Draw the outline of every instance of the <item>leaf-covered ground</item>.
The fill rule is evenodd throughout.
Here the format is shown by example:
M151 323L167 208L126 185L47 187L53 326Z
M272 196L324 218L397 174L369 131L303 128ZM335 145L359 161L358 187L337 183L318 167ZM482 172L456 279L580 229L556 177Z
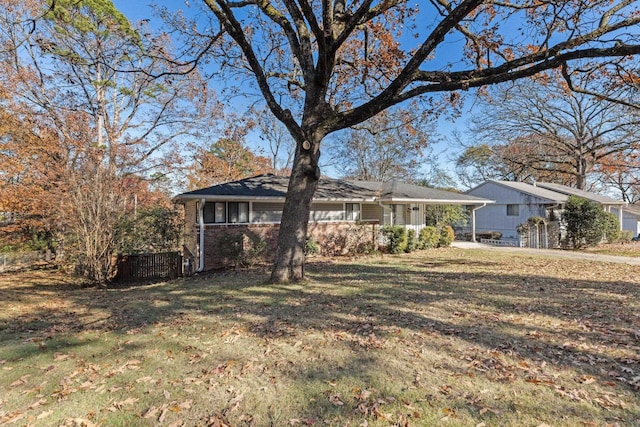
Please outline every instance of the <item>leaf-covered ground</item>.
M85 289L48 271L0 277L0 425L208 426L434 426L640 426L640 273L637 266L514 255L452 248L391 257L344 260L313 260L308 267L309 282L293 285L264 285L267 273L259 270L220 273L150 285L103 290Z
M589 247L585 249L585 252L612 255L632 257L640 257L640 241L632 241L632 242L609 244L605 243L594 247Z

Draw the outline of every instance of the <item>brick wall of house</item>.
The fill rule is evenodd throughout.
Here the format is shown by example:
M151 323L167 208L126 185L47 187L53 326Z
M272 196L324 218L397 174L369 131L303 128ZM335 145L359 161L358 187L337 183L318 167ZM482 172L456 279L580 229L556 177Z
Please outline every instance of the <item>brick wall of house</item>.
M245 251L252 248L255 242L262 241L266 242L266 248L261 259L256 261L272 262L275 255L279 230L279 224L246 224L242 225L205 225L205 239L204 270L210 270L224 267L229 263L225 259L225 253L228 253L228 249L220 246L235 240L242 236L242 246ZM310 222L309 227L309 235L318 242L323 254L330 255L344 255L347 251L344 246L355 240L373 242L377 240L378 223L357 226L353 223L345 222ZM197 225L194 230L197 237L199 231ZM354 227L360 227L356 233Z

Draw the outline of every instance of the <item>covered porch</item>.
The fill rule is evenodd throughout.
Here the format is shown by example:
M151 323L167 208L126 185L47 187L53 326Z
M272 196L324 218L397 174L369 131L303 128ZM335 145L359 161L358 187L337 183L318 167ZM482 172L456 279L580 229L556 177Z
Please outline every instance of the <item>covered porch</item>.
M415 231L416 235L419 235L421 230L429 225L436 226L441 218L436 217L438 208L444 208L443 211L453 207L461 208L462 212L462 217L458 220L458 224L452 224L456 230L468 230L472 242L476 242L476 211L486 206L490 201L477 201L463 200L457 201L449 200L445 201L441 200L426 200L421 202L412 202L398 203L382 204L382 225L401 226Z

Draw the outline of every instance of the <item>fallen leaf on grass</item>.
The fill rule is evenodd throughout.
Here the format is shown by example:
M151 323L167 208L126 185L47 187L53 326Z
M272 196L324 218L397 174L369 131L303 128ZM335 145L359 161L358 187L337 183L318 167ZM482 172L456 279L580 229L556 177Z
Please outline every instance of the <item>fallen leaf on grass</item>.
M21 377L17 380L10 384L10 387L15 387L21 385L26 384L28 378L32 376L29 374L27 374Z
M354 396L355 399L360 401L364 401L368 400L371 395L371 391L365 390L354 389L354 393L356 393Z
M45 398L43 398L38 401L34 403L28 407L29 410L33 409L39 406L45 405L47 403L47 399Z
M488 412L489 412L495 415L500 415L500 412L491 408L485 407L481 409L480 409L479 413L481 414L479 415L483 415Z
M444 418L449 418L449 417L453 418L457 418L457 414L455 410L456 409L448 408L443 408L442 412L447 416Z
M343 406L344 404L345 403L341 401L340 396L341 398L340 394L337 394L329 396L329 400L333 405L338 406Z
M393 418L391 413L385 413L381 412L378 408L374 407L372 410L372 412L376 418L377 419L383 419L388 421L392 421L392 417Z
M11 413L3 417L0 417L0 424L4 425L14 423L25 417L26 414L23 412L18 410Z
M96 424L88 420L80 418L74 418L70 419L67 419L62 426L65 427L96 427Z
M53 413L53 410L48 410L50 411L45 411L41 413L37 416L36 417L37 420L41 420L47 417Z
M156 417L159 413L161 408L157 407L150 407L143 411L140 415L142 418L149 419L156 418Z
M114 402L110 408L108 409L113 412L114 412L121 409L125 406L132 405L139 401L139 399L137 398L130 397L120 402Z
M206 427L230 427L230 425L223 419L216 415L216 416L211 417L207 420Z
M55 353L54 354L54 360L57 361L63 361L69 358L69 355L67 354L57 352Z
M583 375L579 378L579 382L583 384L591 384L595 382L596 382L596 378L594 376L590 375Z

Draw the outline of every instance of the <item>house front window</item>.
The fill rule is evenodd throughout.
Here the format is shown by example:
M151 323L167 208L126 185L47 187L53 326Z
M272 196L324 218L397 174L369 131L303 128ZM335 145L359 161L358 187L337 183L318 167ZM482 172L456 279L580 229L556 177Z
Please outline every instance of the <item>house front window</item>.
M229 202L228 207L229 223L249 223L249 202Z
M405 218L406 218L405 213L406 205L399 205L396 204L392 205L385 205L383 208L383 223L386 225L406 225Z
M226 203L222 202L215 202L214 205L214 222L217 223L225 223L226 221Z
M517 204L508 204L507 207L507 216L519 216L519 205Z
M345 204L346 220L349 221L359 221L360 219L360 204L354 203L347 203Z
M243 223L249 223L249 202L210 202L204 204L204 223L207 224Z
M206 203L204 204L203 215L204 223L206 224L210 224L215 222L215 204L213 203Z

